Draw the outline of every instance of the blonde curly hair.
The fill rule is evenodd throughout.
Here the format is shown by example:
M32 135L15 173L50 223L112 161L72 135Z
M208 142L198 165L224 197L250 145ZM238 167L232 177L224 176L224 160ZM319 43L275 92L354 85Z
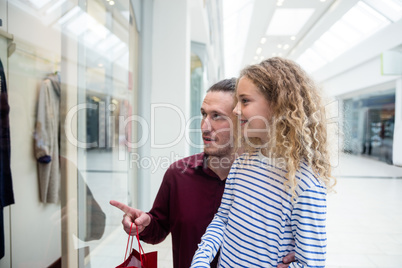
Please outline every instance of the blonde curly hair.
M277 159L281 159L287 172L288 186L294 196L297 184L296 173L302 161L309 165L316 174L326 185L329 190L336 182L331 173L330 155L328 149L326 120L325 111L318 88L313 81L299 65L290 60L278 57L274 57L263 61L258 64L247 66L241 72L239 78L246 77L255 85L269 102L272 113L272 117L269 123L268 136L268 146L262 148L265 154ZM250 141L255 145L261 144L261 140L249 138L246 143L244 136L241 140L241 145L245 151L254 151L256 147L250 145Z

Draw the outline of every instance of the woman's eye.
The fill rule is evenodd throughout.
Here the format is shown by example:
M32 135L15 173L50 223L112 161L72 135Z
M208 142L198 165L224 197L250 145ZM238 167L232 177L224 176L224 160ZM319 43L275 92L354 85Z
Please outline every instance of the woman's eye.
M244 104L248 102L248 99L242 99L241 102L242 103Z

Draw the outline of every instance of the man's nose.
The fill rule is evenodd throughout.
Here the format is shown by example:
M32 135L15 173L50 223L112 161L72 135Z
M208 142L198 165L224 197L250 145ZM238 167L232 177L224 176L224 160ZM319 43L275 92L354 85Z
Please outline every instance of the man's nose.
M203 133L208 132L210 132L212 129L211 123L208 117L206 117L202 120L201 125L201 130Z

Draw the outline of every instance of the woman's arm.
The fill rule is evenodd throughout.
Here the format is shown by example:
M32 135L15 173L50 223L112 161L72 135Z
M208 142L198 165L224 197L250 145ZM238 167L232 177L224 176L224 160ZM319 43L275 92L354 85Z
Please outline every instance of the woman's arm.
M295 257L297 262L289 265L289 267L325 267L327 241L326 230L326 188L318 186L314 187L306 188L298 197L293 209L291 218L292 224L292 229L295 241Z
M232 205L234 196L233 193L233 184L236 167L235 163L232 167L225 185L225 189L222 197L221 204L214 218L207 228L205 234L201 237L201 242L198 246L198 250L196 251L192 261L191 268L198 267L210 267L210 264L216 255L220 248L223 242L223 235L227 225L229 212Z

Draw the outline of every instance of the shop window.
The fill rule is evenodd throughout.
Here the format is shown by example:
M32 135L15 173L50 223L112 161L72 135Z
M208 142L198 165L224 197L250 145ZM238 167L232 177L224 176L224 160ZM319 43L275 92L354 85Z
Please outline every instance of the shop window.
M344 109L345 113L344 122L345 144L344 148L346 152L369 157L374 158L387 163L392 164L393 136L394 131L395 109L395 91L391 90L379 95L367 96L360 96L357 98L344 100Z

